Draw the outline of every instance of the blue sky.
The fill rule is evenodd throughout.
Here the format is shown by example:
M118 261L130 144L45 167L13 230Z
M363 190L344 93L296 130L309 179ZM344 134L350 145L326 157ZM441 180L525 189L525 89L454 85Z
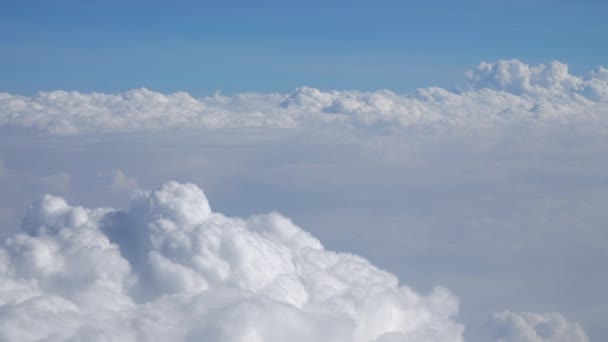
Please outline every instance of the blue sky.
M217 90L227 93L247 91L292 91L296 86L307 85L325 89L353 89L370 90L386 88L401 92L432 85L452 87L462 80L462 74L482 60L492 61L502 58L516 58L533 64L557 60L567 63L574 73L582 73L608 61L608 47L602 43L608 30L608 3L597 1L309 1L256 2L236 1L208 2L110 1L96 2L64 1L3 1L0 6L0 91L29 95L42 90L60 89L86 91L118 92L137 87L145 87L164 92L183 90L196 95L209 94Z

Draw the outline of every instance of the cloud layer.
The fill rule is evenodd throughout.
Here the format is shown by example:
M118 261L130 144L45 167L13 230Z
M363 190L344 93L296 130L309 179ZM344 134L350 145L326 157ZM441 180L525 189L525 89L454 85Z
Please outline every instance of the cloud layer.
M605 262L606 181L607 71L602 67L584 76L571 75L562 63L531 66L515 60L483 63L467 74L467 83L457 90L426 88L403 95L390 92L326 91L303 87L290 94L243 94L195 99L184 93L166 95L142 89L114 95L55 91L26 97L0 93L0 221L2 225L0 244L0 340L201 340L227 341L320 340L339 341L462 340L462 328L455 320L466 323L465 338L475 341L588 341L580 326L559 315L504 311L495 314L484 328L488 314L510 303L510 309L558 310L582 323L593 340L604 338L603 276L595 266ZM139 186L155 186L168 178L203 184L221 212L242 216L278 209L313 230L331 249L357 251L427 294L423 295L397 283L397 278L356 256L328 251L317 240L277 213L240 220L212 212L201 190L191 185L170 183L155 191L136 191L128 211L71 206L58 197L45 196L32 204L20 229L23 204L47 190L87 207L128 207L125 193ZM446 284L463 301L458 311L456 298L442 287L431 290L434 284Z
M569 74L567 65L559 62L531 66L516 60L500 60L494 63L483 63L467 73L468 82L463 91L450 91L436 87L420 89L410 94L400 95L387 90L372 92L348 91L324 91L307 87L298 88L293 94L268 94L246 93L229 96L218 95L196 99L184 92L166 95L141 88L118 94L83 93L60 91L42 92L32 97L0 93L0 127L17 128L61 135L98 132L118 132L155 131L173 129L208 129L246 127L295 128L333 123L348 127L385 128L420 127L437 129L454 127L458 128L467 127L474 128L507 124L556 122L560 123L585 122L606 127L608 112L608 70L602 67L583 76Z
M359 256L326 250L318 240L279 214L259 215L248 219L232 218L212 212L204 193L195 185L170 182L155 191L135 191L129 211L123 212L108 208L92 209L70 206L61 198L46 195L31 204L19 233L6 240L0 251L0 341L67 340L107 341L112 340L130 341L193 340L226 341L462 341L463 327L454 320L459 303L446 289L439 287L427 295L422 295L399 283L394 275L378 269Z

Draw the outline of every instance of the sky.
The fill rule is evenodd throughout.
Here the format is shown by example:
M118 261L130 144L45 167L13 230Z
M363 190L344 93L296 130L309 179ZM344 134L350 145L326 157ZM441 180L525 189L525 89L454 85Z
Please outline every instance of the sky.
M608 223L608 73L605 43L607 6L599 2L534 1L396 2L255 2L239 3L23 1L0 1L0 273L0 341L186 341L249 342L268 341L402 342L406 341L577 342L607 340Z
M29 95L41 90L69 90L115 92L144 87L163 92L186 91L198 96L211 94L218 90L231 94L244 91L287 92L304 85L325 89L393 90L404 93L425 86L452 87L461 74L481 61L516 58L535 64L555 60L566 62L574 71L581 73L603 64L608 57L608 48L602 43L607 27L608 5L601 1L381 1L372 5L367 1L281 1L164 2L160 1L20 1L2 0L0 15L0 91Z

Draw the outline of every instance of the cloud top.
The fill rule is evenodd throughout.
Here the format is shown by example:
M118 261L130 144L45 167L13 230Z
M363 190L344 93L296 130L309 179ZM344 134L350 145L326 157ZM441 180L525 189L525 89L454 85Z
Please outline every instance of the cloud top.
M435 126L475 128L522 122L542 123L547 122L584 122L605 125L608 111L608 71L602 66L584 76L570 75L567 65L556 61L547 64L529 65L517 60L500 60L494 63L483 62L467 73L468 84L465 91L451 91L435 87L420 89L410 94L399 95L387 90L372 92L348 91L323 91L303 86L290 94L270 94L244 93L231 96L219 95L197 99L186 93L163 94L142 88L119 94L82 93L61 91L41 92L32 97L0 93L0 127L7 129L23 129L62 135L102 132L144 132L174 129L210 129L243 127L296 128L333 124L347 127L384 128L422 127Z
M493 314L489 324L490 329L495 332L495 342L588 342L589 339L579 324L574 322L569 321L559 313L516 313L508 311L505 311Z
M462 341L463 327L454 320L459 306L456 298L440 286L427 295L422 295L399 283L395 276L374 266L359 256L326 250L320 241L279 214L260 215L245 219L228 217L212 211L202 190L195 185L168 182L155 191L135 191L130 209L125 212L108 208L92 209L69 205L62 198L46 195L31 204L22 226L21 232L6 240L0 250L0 340L89 340L154 341L159 340L260 341Z
M532 66L525 64L517 60L500 60L495 63L482 62L473 70L468 72L467 76L472 86L476 89L488 88L494 90L503 91L518 95L527 94L539 95L552 94L566 94L579 91L585 82L583 79L569 74L567 65L553 60L551 63Z

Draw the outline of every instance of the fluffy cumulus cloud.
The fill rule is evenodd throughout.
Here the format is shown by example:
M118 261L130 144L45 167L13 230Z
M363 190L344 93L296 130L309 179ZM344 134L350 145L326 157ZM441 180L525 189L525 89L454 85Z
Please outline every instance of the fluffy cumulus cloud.
M297 128L305 126L334 123L349 127L439 127L484 127L508 123L531 122L535 123L552 122L567 123L583 121L606 126L608 113L608 71L602 66L584 76L570 75L567 65L559 62L531 66L516 60L501 60L494 63L483 63L467 73L468 85L463 91L450 91L440 88L426 88L402 95L386 90L374 92L346 91L321 91L313 88L303 87L290 94L268 94L246 93L229 96L218 95L197 99L183 92L166 95L145 89L136 89L120 94L107 94L58 91L42 92L32 97L0 93L0 126L45 132L52 134L73 134L92 132L154 131L172 129L206 129L248 127Z
M493 314L488 326L494 332L495 342L588 342L589 340L586 334L578 323L568 321L560 313L547 313L543 314L533 313L517 313L506 311Z
M428 294L422 295L399 283L396 277L371 265L369 261L355 255L329 251L314 237L279 214L260 215L245 219L228 217L212 211L202 190L195 185L170 182L153 191L135 191L128 212L108 208L90 209L70 205L60 198L46 195L31 204L19 232L5 241L0 249L0 341L111 341L163 341L167 340L220 341L462 341L463 327L454 320L458 309L457 299L444 288L438 287Z

